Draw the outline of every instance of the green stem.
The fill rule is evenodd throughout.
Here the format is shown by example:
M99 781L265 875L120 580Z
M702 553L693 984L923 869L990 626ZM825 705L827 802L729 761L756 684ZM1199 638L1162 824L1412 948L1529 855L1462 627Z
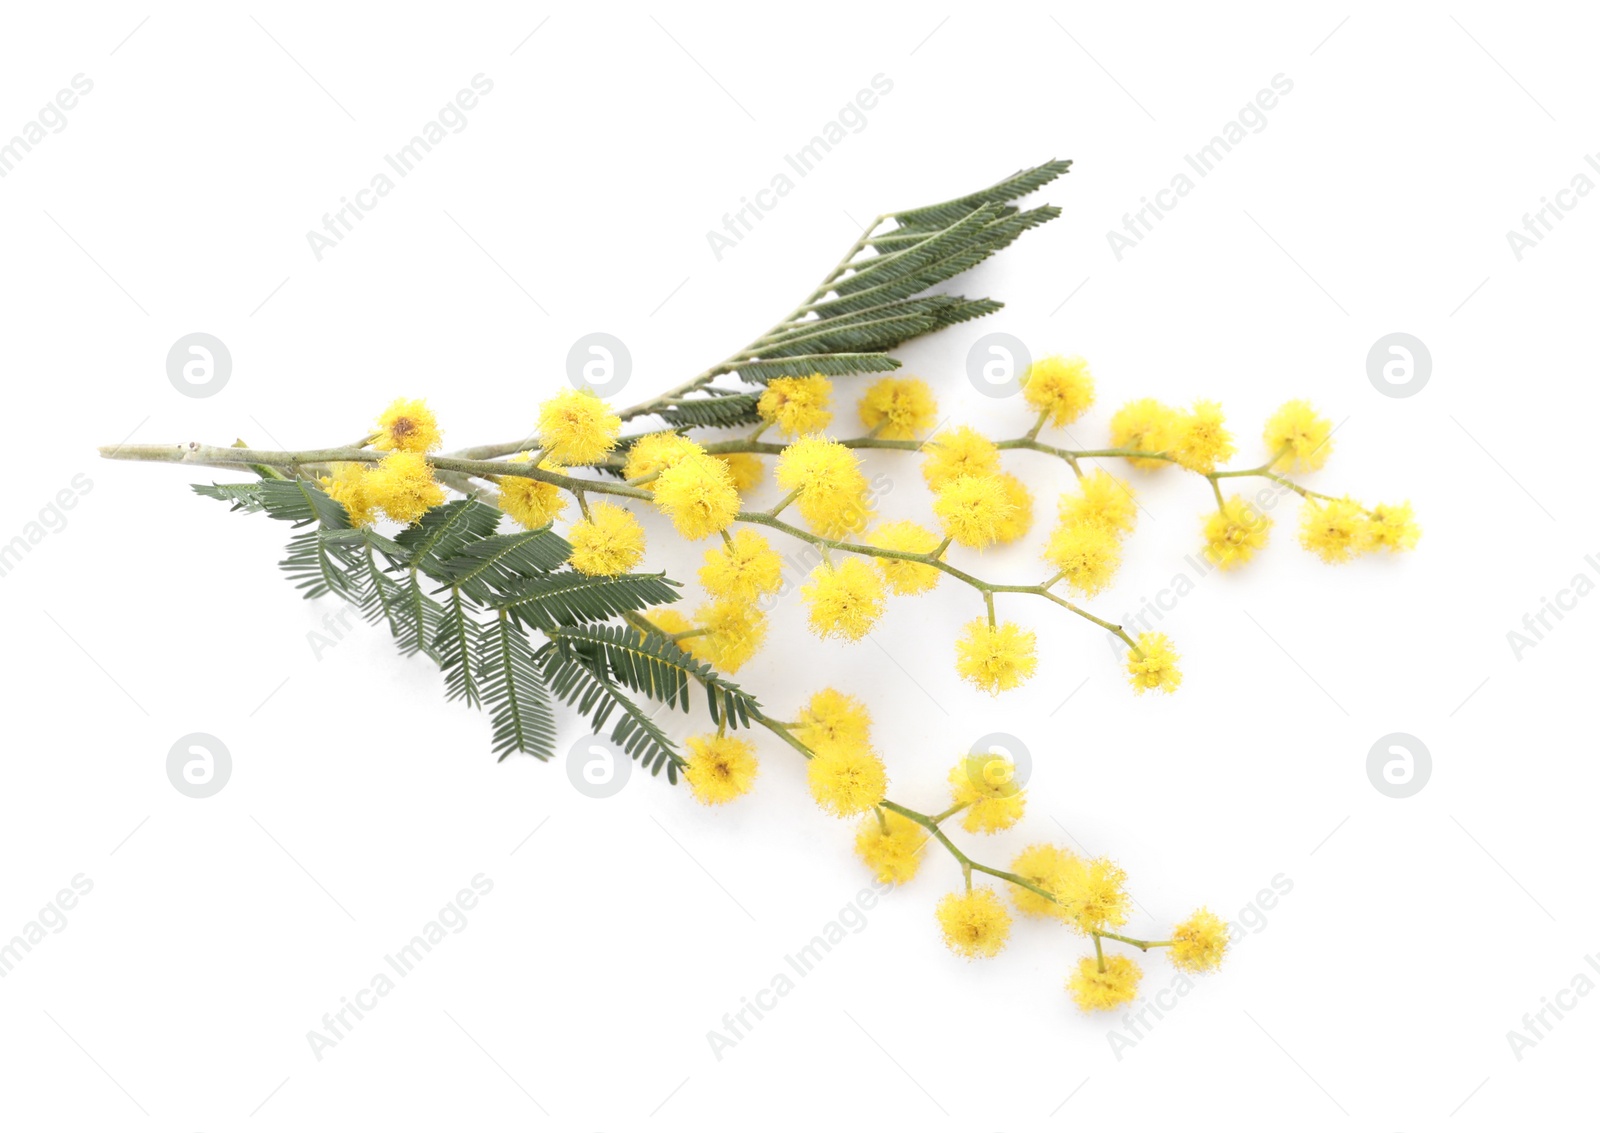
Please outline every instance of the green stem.
M965 809L972 804L965 802L961 802L953 805L937 815L931 817L931 819L936 825L942 822Z
M867 246L873 233L887 217L880 215L871 222L836 265L804 301L748 347L675 387L656 397L620 411L618 415L625 421L656 413L668 403L707 386L717 377L736 372L740 364L760 356L763 349L773 345L773 340L810 312L817 302L825 297L856 256Z
M865 556L927 564L985 594L1014 593L1038 595L1107 630L1132 646L1133 642L1119 626L1098 617L1039 586L990 583L938 558L949 546L948 538L933 552L922 553L899 551L817 535L777 518L773 512L740 511L734 520L761 525L820 548ZM296 452L243 449L192 443L185 445L108 446L100 450L107 458L237 469L255 464L290 466L300 464L371 460L371 454L347 448ZM522 462L473 460L450 456L429 457L435 469L493 480L508 476L533 479L552 484L574 494L590 492L652 502L653 494L645 489L611 481L576 477Z
M769 509L765 514L770 518L775 519L784 510L800 495L801 489L797 488L787 494Z
M1094 935L1111 939L1137 947L1142 951L1147 951L1151 948L1172 946L1175 942L1171 940L1157 941L1143 940L1104 930L1100 930Z

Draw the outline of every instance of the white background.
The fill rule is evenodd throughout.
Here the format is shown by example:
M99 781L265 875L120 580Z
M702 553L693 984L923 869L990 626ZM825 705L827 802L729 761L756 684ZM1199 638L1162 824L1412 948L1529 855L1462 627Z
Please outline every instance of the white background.
M1505 634L1592 564L1593 256L1600 204L1588 197L1519 263L1504 234L1581 171L1598 143L1592 27L1577 6L1055 6L517 7L85 5L10 8L0 80L0 137L9 136L81 72L94 89L1 183L8 468L0 542L20 534L79 473L93 486L0 582L6 633L6 782L0 809L0 937L10 938L80 872L94 889L0 984L4 1124L20 1129L687 1128L764 1124L1427 1129L1570 1123L1587 1107L1600 997L1589 997L1519 1061L1505 1037L1600 951L1592 872L1594 622L1600 601L1584 601L1518 661ZM1293 889L1146 1039L1114 1056L1106 1018L1079 1015L1061 986L1083 943L1029 921L997 960L966 964L941 946L931 909L960 873L936 854L720 1062L705 1038L866 884L850 834L811 805L796 758L768 743L756 793L716 813L645 775L604 801L574 791L561 763L491 759L487 719L443 701L438 674L363 624L318 658L307 637L338 604L302 602L278 571L283 528L192 496L186 469L100 462L96 444L196 440L307 447L349 440L395 395L427 396L457 446L518 434L564 379L568 346L595 329L622 337L636 364L624 401L638 401L737 349L805 294L873 214L954 196L1054 156L1075 168L1042 195L1065 213L958 284L1008 307L901 352L953 417L1007 436L1027 427L1021 405L979 397L964 379L967 346L992 329L1092 360L1102 400L1073 436L1098 444L1111 408L1134 396L1221 399L1251 463L1263 417L1287 397L1308 396L1342 427L1317 489L1414 502L1426 533L1416 554L1328 568L1295 546L1292 508L1249 570L1205 579L1162 623L1184 653L1185 685L1173 699L1132 696L1098 631L1043 603L1003 601L1002 613L1040 630L1041 671L1025 689L993 701L956 679L951 641L977 603L957 587L893 604L871 640L849 648L810 639L797 601L779 607L768 651L738 676L780 718L826 682L871 700L896 798L937 809L947 766L981 733L1008 732L1033 752L1029 818L1012 833L964 842L997 864L1034 839L1116 856L1140 906L1128 930L1153 937L1201 903L1235 920L1280 873ZM1146 510L1117 584L1092 607L1118 617L1168 584L1195 546L1206 486L1176 472L1136 478ZM305 1036L479 872L494 884L468 921L319 1062ZM480 72L494 92L320 263L304 236ZM705 237L879 73L893 92L720 263ZM1120 263L1105 237L1280 73L1294 91ZM1432 751L1433 777L1414 798L1387 799L1367 781L1367 750L1389 732L1412 733ZM195 400L168 383L167 348L193 330L220 336L235 362L226 389ZM1416 397L1385 397L1366 377L1368 348L1397 329L1428 343L1433 378ZM167 749L191 731L223 739L234 771L219 795L194 801L167 782ZM885 458L886 512L931 519L914 463ZM982 574L1034 581L1044 519L1023 550L983 558ZM1067 470L1017 455L1047 518ZM692 583L696 559L653 524L653 562ZM1150 955L1146 991L1169 985L1171 967Z

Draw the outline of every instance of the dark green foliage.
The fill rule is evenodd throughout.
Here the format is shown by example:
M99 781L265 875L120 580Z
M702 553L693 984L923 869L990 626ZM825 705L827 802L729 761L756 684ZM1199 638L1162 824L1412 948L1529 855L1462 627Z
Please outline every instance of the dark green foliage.
M403 654L428 654L444 672L447 698L490 711L495 755L524 752L546 761L554 755L557 730L551 689L600 728L612 720L612 739L641 764L675 782L683 761L673 743L626 690L688 707L688 679L704 683L716 718L747 724L752 699L663 637L642 651L637 633L626 626L598 624L653 606L678 600L677 584L656 573L598 578L563 568L572 546L550 529L497 533L502 512L476 499L458 500L433 509L392 540L369 529L351 528L343 508L314 481L272 479L236 485L195 485L196 493L231 503L234 510L263 512L297 527L281 566L307 598L334 595L356 604L370 623L387 625ZM572 632L574 640L543 659L527 635L531 629L552 636Z
M615 679L632 690L689 711L691 684L699 684L706 690L708 710L714 722L733 728L749 726L751 712L759 709L754 698L682 649L675 641L658 631L643 634L630 626L596 625L566 627L554 634L559 643L582 648L597 661L603 661Z
M493 752L502 759L514 751L531 754L542 760L549 760L554 754L556 726L550 693L536 664L534 651L524 634L506 615L498 616L486 629L482 638L484 695L490 707L493 727Z
M675 783L686 762L640 698L689 712L698 685L712 720L724 728L748 727L760 708L754 698L641 618L639 611L678 600L678 584L657 573L594 578L565 567L572 546L550 529L498 533L502 512L478 499L460 499L432 509L393 539L351 525L344 508L314 480L252 465L262 478L244 483L193 485L195 493L230 504L233 511L261 512L296 528L281 566L306 597L335 596L356 605L370 623L386 625L404 655L427 654L444 673L447 697L490 712L495 755L524 752L546 761L556 753L556 700L572 707L649 770ZM1011 203L1066 172L1070 163L1053 161L953 201L888 215L894 226L860 241L849 259L799 310L748 348L666 397L623 414L628 417L653 414L674 431L754 425L761 384L781 376L874 374L901 366L888 352L910 339L999 310L999 302L927 291L977 265L1059 211L1048 206L1024 211ZM745 390L714 386L719 376L744 382ZM609 475L619 473L613 460L597 466Z
M975 209L985 205L1000 204L1034 192L1070 170L1071 160L1053 160L1036 167L1020 171L990 187L954 200L892 214L897 223L903 227L937 227L947 225Z
M440 623L434 638L432 654L437 660L446 678L447 700L464 699L469 706L481 707L483 693L480 683L483 665L482 627L472 615L473 607L458 588L450 587L448 600L442 604Z
M320 528L297 533L291 539L281 566L307 598L320 597L331 593L342 598L351 598L355 582L352 570L356 563L351 550L324 535L329 534Z
M494 603L496 608L506 611L521 624L550 632L560 626L609 620L622 614L677 600L677 583L667 580L660 574L593 577L572 570L526 578L512 592Z
M459 554L471 543L495 533L501 513L496 509L476 499L460 499L430 510L399 534L396 542L406 549L410 563L430 574L437 572L445 561Z
M218 484L197 484L191 485L193 491L199 495L231 503L230 511L258 512L262 510L260 480L240 483Z
M729 372L736 372L746 381L764 383L774 378L815 374L831 376L885 372L898 368L901 364L889 355L881 353L840 352L836 353L811 353L788 356L781 359L745 361L730 365Z
M558 639L539 650L538 661L544 680L555 697L576 708L580 715L589 718L598 734L615 712L617 717L611 733L612 740L655 775L665 767L670 782L676 783L678 773L685 764L670 740L652 718L614 686L602 659Z
M754 424L760 420L756 406L759 399L757 394L729 391L708 387L699 391L697 396L675 399L663 407L657 414L676 430L697 427L731 427Z
M1059 216L1059 209L1047 206L1024 211L1009 203L1048 184L1069 169L1070 161L1054 161L1016 174L982 191L939 204L888 215L893 225L864 239L851 259L828 280L810 302L748 348L704 374L692 392L727 395L709 384L717 376L734 375L747 384L760 385L779 377L887 373L901 365L889 352L910 339L1001 309L998 301L927 292L983 262L1029 229ZM741 420L709 420L695 415L722 409L709 395L706 407L680 396L656 412L673 428L754 422L754 404Z
M557 568L566 561L571 552L571 544L548 528L532 531L521 531L485 537L462 548L458 553L442 564L436 573L477 603L491 604L525 579L542 575Z

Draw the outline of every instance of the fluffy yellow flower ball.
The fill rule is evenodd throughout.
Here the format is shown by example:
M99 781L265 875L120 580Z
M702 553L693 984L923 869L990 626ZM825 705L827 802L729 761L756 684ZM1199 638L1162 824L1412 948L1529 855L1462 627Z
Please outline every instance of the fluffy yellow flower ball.
M1266 545L1273 519L1241 496L1235 495L1227 500L1221 509L1208 515L1203 526L1206 557L1224 570L1233 569L1249 561L1257 551Z
M968 425L936 434L923 447L925 455L921 471L929 488L937 493L947 482L961 476L986 476L999 474L1000 468L999 449L987 438Z
M786 436L797 436L824 430L832 420L831 403L832 385L824 375L815 374L804 377L780 377L771 380L757 402L757 411L762 419L773 424Z
M570 558L571 565L582 573L593 576L616 576L631 570L643 557L645 549L645 533L629 509L608 503L596 503L590 509L589 516L575 523L568 534L568 540L573 549Z
M957 642L957 670L960 675L992 695L1017 687L1033 675L1037 665L1035 646L1036 635L1009 621L993 627L980 617L966 625L962 636Z
M673 607L661 607L648 611L644 616L646 621L662 634L669 637L686 632L694 628L690 620ZM687 640L683 645L687 649Z
M861 423L881 438L902 440L911 439L934 423L937 416L937 403L929 385L920 379L887 377L875 382L863 395L858 408Z
M1231 435L1225 427L1223 414L1219 405L1213 401L1201 400L1195 403L1191 411L1178 417L1175 441L1175 455L1182 466L1192 471L1206 473L1214 471L1218 463L1230 458L1235 450Z
M759 485L763 479L764 471L762 462L754 455L746 453L729 453L727 454L715 454L716 458L726 464L735 487L741 493L747 492Z
M823 437L806 436L787 446L779 456L775 474L778 483L785 491L798 493L796 502L803 517L813 531L828 537L837 537L862 530L873 513L867 496L868 485L854 453L844 445Z
M330 465L330 475L319 477L319 482L328 496L343 506L353 527L370 527L376 520L375 508L369 498L365 484L367 469L363 464L352 462L338 462Z
M566 498L556 485L529 477L503 476L496 480L500 491L500 508L523 527L532 530L543 527L561 515L567 504ZM530 463L531 453L523 452L509 458L512 463ZM549 461L542 460L537 467L545 471L560 472L560 468Z
M767 629L767 616L757 607L750 603L723 597L698 609L694 617L703 634L685 639L682 643L691 653L727 674L735 673L754 656L764 641Z
M969 833L990 833L1008 829L1022 818L1027 794L1018 780L1015 765L1011 760L996 754L984 753L964 757L948 775L952 803L963 806L962 825Z
M569 389L544 402L539 409L537 430L541 444L550 460L563 464L591 464L604 458L614 447L622 422L599 397L587 390Z
M1110 433L1113 447L1150 453L1166 453L1174 448L1180 415L1177 411L1153 399L1146 398L1127 403L1112 416L1110 423ZM1129 463L1134 467L1146 469L1160 469L1169 462L1163 459L1129 458Z
M652 485L653 498L658 509L672 521L676 530L686 539L694 541L727 529L740 510L740 499L726 464L702 452L685 454L658 474Z
M867 542L882 549L913 554L926 554L938 549L940 542L938 536L913 521L901 520L883 524L873 529L867 536ZM885 558L877 560L890 591L902 595L919 594L935 588L942 572L936 566L899 559Z
M675 432L660 432L641 436L628 447L623 470L624 477L631 481L654 475L675 464L686 457L704 453L703 448L696 442Z
M994 957L1003 949L1009 937L1011 918L1004 905L992 888L982 886L967 891L947 894L937 905L936 914L947 946L955 953L969 959Z
M433 480L433 467L422 454L408 451L397 451L383 458L376 467L362 478L361 484L370 507L379 509L397 522L408 524L420 518L430 509L444 503L445 491Z
M848 817L862 813L881 802L887 790L887 772L881 760L869 747L837 745L816 752L807 764L808 788L821 809L838 817Z
M821 638L835 637L855 642L866 635L881 616L885 606L884 584L880 572L870 563L858 558L849 558L836 565L824 561L816 567L801 591L809 606L809 623L813 631Z
M1002 472L998 476L1006 499L1012 509L1001 522L996 532L996 542L1003 544L1012 543L1026 535L1031 528L1033 517L1033 495L1024 483L1014 475Z
M1065 864L1057 883L1062 887L1056 893L1064 908L1063 919L1077 930L1085 934L1116 928L1126 923L1131 899L1126 891L1126 872L1106 857L1089 860L1074 858Z
M1071 526L1099 526L1120 534L1132 533L1138 516L1138 506L1134 493L1127 483L1102 470L1096 470L1079 479L1076 491L1063 494L1059 500L1058 515L1062 523Z
M1314 471L1323 467L1332 452L1332 422L1318 414L1308 401L1296 399L1285 403L1269 418L1264 427L1263 440L1268 452L1273 455L1272 468L1279 471L1303 470Z
M1352 499L1323 500L1307 499L1303 505L1299 536L1302 546L1329 563L1345 562L1366 549L1370 531L1366 511Z
M814 694L798 714L796 731L801 739L814 753L837 747L862 748L868 746L871 721L867 707L858 699L833 689L825 689Z
M998 475L971 476L963 475L949 480L939 489L933 504L933 510L943 524L945 532L958 544L976 549L982 549L997 541L1005 525L1017 509L1005 484Z
M1144 632L1139 635L1136 644L1137 648L1129 651L1127 659L1127 669L1132 685L1137 693L1153 690L1173 693L1182 681L1182 675L1177 666L1179 657L1165 633Z
M728 538L724 545L706 550L699 575L702 585L711 596L752 604L782 588L782 560L766 538L757 531L745 526Z
M875 879L882 883L902 884L913 879L920 866L924 849L930 837L921 825L895 812L881 809L862 820L858 828L855 843L855 851L871 870Z
M1011 898L1019 911L1028 916L1065 920L1070 914L1060 899L1066 896L1071 879L1081 873L1081 862L1072 852L1050 844L1031 844L1018 853L1011 864L1010 871L1059 898L1053 899L1012 884Z
M423 400L399 398L390 404L377 419L379 434L372 443L379 450L424 453L439 447L443 439L435 415L427 408Z
M1063 358L1059 356L1050 356L1032 363L1023 378L1022 392L1028 405L1038 412L1048 415L1047 420L1053 427L1060 427L1075 421L1092 405L1094 398L1094 381L1086 360L1080 357Z
M686 744L690 752L685 770L685 777L696 800L709 806L723 804L750 792L759 769L752 744L745 740L729 736L699 736L687 738Z
M1221 964L1229 941L1229 931L1226 923L1203 907L1173 929L1170 957L1174 966L1186 971L1201 972L1214 969Z
M1043 558L1062 574L1069 587L1086 596L1098 595L1110 582L1121 563L1121 545L1115 533L1107 528L1095 525L1059 527L1052 535L1045 549Z
M1408 502L1400 504L1378 504L1369 513L1366 533L1368 549L1373 550L1381 549L1393 553L1413 549L1420 538L1421 530L1415 520L1412 506Z
M1099 971L1095 957L1084 957L1067 982L1067 988L1076 1005L1083 1011L1108 1011L1135 1000L1142 971L1136 963L1125 955L1119 954L1105 957L1105 971Z

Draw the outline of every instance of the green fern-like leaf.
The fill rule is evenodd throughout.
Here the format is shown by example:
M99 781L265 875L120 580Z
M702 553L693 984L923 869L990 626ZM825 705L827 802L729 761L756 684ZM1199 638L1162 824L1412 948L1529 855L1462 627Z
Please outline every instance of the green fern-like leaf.
M926 246L939 236L928 237L909 248L860 261L861 270L850 276L836 289L838 297L815 304L813 310L823 318L910 297L972 268L1008 245L1027 230L1059 216L1060 209L1048 206L996 219L988 209L981 214L988 222L974 229L963 222L963 241L937 248L943 254L930 260L925 257ZM902 265L899 257L911 257Z
M230 503L230 511L257 512L263 510L260 485L259 481L223 484L191 484L192 490L202 496Z
M557 731L551 695L536 661L535 652L521 631L508 616L501 614L484 629L480 638L483 698L489 707L493 726L493 751L501 761L514 751L529 754L546 761L553 757Z
M386 623L392 635L398 639L402 638L401 587L379 563L375 547L369 546L359 555L355 571L359 579L359 592L358 607L366 621L374 624Z
M310 479L300 478L291 480L261 480L255 486L262 507L271 518L290 522L296 527L316 523L329 530L344 530L351 526L344 506L329 497L319 484Z
M643 633L633 627L606 624L564 627L553 635L555 639L605 663L611 675L625 687L687 712L691 703L691 685L698 684L706 689L708 709L713 721L733 727L748 727L752 712L759 712L758 700L703 662L689 654L673 640L658 631Z
M412 567L435 577L442 577L446 561L462 552L469 544L493 534L503 513L478 499L460 499L431 509L397 536L397 542L407 549Z
M930 267L979 243L987 227L999 218L999 209L990 205L981 205L927 234L922 240L903 250L879 254L852 261L851 272L835 284L834 291L841 296L857 293L900 279L922 279Z
M492 603L496 608L506 611L521 623L531 625L549 633L561 627L586 622L606 621L622 614L678 600L677 585L660 574L628 574L610 577L585 575L575 571L565 571L549 575L525 579L508 594Z
M760 419L757 409L758 395L708 388L701 391L702 396L680 398L664 407L658 415L676 430L700 427L732 427L757 423Z
M457 587L477 603L488 604L529 578L545 575L565 562L571 553L571 545L563 538L547 528L489 536L464 545L455 555L440 565L435 574L449 586Z
M985 189L938 204L902 211L891 215L897 224L905 228L943 227L983 206L1002 204L1034 192L1068 172L1072 164L1071 160L1053 160L1034 167L1022 170Z
M778 377L818 373L829 376L886 372L899 368L900 362L887 354L842 352L838 353L810 353L792 356L783 359L749 361L728 364L722 372L737 372L741 379L754 383L762 383Z
M483 699L482 674L482 626L473 616L474 608L458 587L450 587L448 599L443 603L440 623L433 640L432 652L445 676L448 700L464 699L469 706L479 707Z
M329 533L319 529L301 532L292 537L287 548L287 555L279 564L308 599L331 594L347 599L359 599L359 582L353 571L357 564L355 557L347 546L326 537Z
M434 644L444 617L444 609L429 593L418 571L413 569L405 572L400 578L396 592L395 610L397 631L395 636L402 653L408 656L421 651L436 659Z
M791 338L767 349L764 357L771 358L809 354L818 350L885 351L937 327L937 321L929 315L916 315L857 320L837 327L829 327L822 324L803 324Z
M546 683L556 698L576 708L581 715L590 718L596 734L602 730L614 712L618 715L610 736L626 753L655 775L665 768L669 782L676 784L679 771L687 765L671 740L643 709L613 685L602 662L586 656L566 643L552 641L539 651L537 658Z

